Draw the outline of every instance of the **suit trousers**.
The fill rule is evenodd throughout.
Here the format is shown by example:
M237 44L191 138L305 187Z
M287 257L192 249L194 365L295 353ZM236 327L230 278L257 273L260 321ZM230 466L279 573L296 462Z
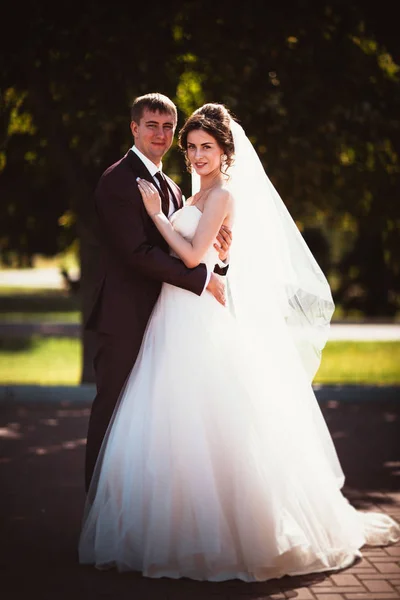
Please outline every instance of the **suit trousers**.
M92 405L89 421L86 446L85 469L85 482L86 492L88 491L102 443L122 389L134 365L138 355L141 343L141 339L134 335L129 336L97 333L97 348L94 360L94 365L97 393Z

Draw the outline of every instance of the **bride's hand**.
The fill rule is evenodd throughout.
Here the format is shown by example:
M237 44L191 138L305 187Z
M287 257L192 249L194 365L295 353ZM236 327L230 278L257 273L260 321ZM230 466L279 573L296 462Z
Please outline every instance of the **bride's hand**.
M162 211L161 199L159 193L154 185L144 179L138 178L136 180L138 184L139 190L141 194L144 205L150 217L153 218L157 214L161 213Z

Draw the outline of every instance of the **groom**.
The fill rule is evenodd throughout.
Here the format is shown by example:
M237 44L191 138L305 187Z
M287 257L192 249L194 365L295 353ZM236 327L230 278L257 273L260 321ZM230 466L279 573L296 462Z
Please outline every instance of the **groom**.
M87 437L85 471L85 485L88 490L99 451L121 390L137 358L146 326L161 289L162 281L201 295L207 288L221 304L225 304L225 286L216 274L208 271L204 263L190 270L180 260L169 255L169 248L145 210L136 181L138 176L158 186L164 213L169 216L183 205L182 193L179 187L162 172L162 158L171 146L177 123L177 110L170 98L158 93L150 93L135 99L131 109L131 129L134 139L134 145L121 160L109 167L101 176L95 192L95 205L101 252L98 277L91 309L84 328L97 332L97 350L94 361L97 393L92 406ZM219 233L217 246L220 260L225 261L231 241L231 232L223 227ZM217 274L224 275L227 269L215 268Z

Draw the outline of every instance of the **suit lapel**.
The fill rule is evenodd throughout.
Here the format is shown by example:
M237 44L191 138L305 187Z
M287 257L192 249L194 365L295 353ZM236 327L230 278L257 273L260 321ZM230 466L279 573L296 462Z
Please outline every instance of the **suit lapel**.
M144 164L141 160L133 150L129 150L126 156L132 169L134 172L135 178L138 177L145 179L151 183L154 183L154 180L150 173Z

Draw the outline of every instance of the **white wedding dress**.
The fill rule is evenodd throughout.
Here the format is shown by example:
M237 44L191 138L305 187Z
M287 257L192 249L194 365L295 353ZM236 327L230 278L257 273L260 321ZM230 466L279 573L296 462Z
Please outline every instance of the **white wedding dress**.
M272 319L269 356L258 356L229 311L206 292L199 296L165 283L146 330L139 356L122 393L104 443L87 503L79 546L79 562L103 568L116 567L121 571L136 570L147 576L219 581L237 578L246 581L257 581L297 574L339 569L352 563L364 544L384 545L400 540L400 527L385 514L357 512L340 492L343 478L334 447L311 386L304 373L295 350L276 319ZM171 220L176 230L188 239L192 239L202 213L194 206L186 206L174 214ZM212 269L218 258L215 249L211 248L204 260Z

